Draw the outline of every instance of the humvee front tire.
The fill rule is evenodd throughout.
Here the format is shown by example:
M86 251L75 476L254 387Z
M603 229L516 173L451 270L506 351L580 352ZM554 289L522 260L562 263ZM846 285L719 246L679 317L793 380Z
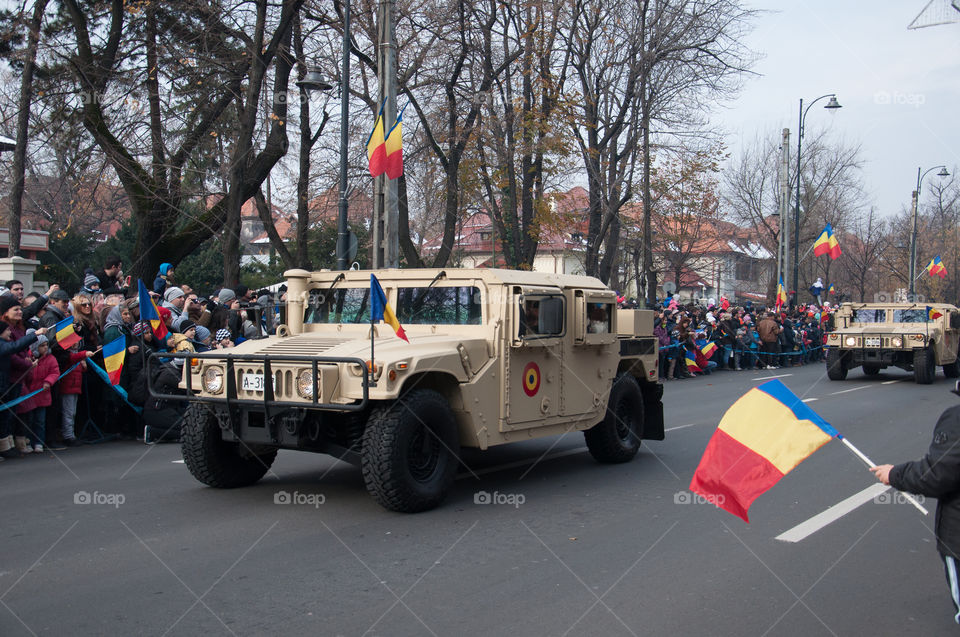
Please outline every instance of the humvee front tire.
M629 461L636 455L640 447L643 430L644 405L642 392L636 379L631 374L622 374L614 380L604 420L584 432L587 447L594 459L602 463L621 463Z
M453 482L459 459L459 440L455 417L446 399L436 391L428 389L415 389L405 394L397 401L372 409L364 432L361 460L362 473L367 490L379 504L390 510L401 512L418 512L435 508L444 500Z
M877 375L881 370L881 366L872 364L870 365L865 364L862 368L865 375L869 376L873 376Z
M848 370L846 364L846 359L838 349L831 349L827 351L826 359L827 373L830 380L845 380Z
M191 403L184 414L181 435L181 446L184 462L191 474L199 481L209 486L219 488L232 488L252 485L260 479L270 468L277 454L276 450L260 454L248 453L241 443L224 441L221 435L221 430L215 415L208 406L198 403Z
M914 357L913 364L915 376L915 380L917 384L931 384L934 380L936 373L936 369L934 353L931 349L923 349L914 351Z

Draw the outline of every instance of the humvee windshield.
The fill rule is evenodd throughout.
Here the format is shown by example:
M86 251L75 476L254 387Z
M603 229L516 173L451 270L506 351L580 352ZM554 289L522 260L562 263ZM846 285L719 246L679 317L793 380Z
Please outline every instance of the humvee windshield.
M929 322L929 318L925 309L909 309L907 310L894 310L893 315L893 322L898 323L925 323Z
M886 310L880 309L858 309L853 312L852 322L857 323L883 323L886 319Z
M340 288L329 291L325 289L315 288L310 291L304 317L304 323L317 324L358 323L369 322L369 286L360 288Z
M470 286L456 287L398 287L397 304L397 319L402 324L480 325L482 321L482 298L479 288Z

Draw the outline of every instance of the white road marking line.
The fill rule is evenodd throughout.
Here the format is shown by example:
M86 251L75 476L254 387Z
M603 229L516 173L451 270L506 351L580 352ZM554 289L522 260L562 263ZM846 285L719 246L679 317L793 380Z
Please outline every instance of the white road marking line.
M754 381L762 380L766 380L780 378L793 376L793 373L789 373L785 374L775 375L770 376L754 378Z
M538 458L530 458L491 467L471 472L465 472L457 475L455 479L459 480L465 478L477 476L515 468L524 467L536 463L567 456L580 454L586 452L587 448L585 446L554 453Z
M782 541L795 543L801 541L859 507L871 501L892 487L880 483L876 483L830 507L824 511L781 534L774 539Z
M866 386L862 386L849 389L835 392L834 392L829 395L835 395L847 393L860 390L862 389L871 387L871 385L864 385Z
M886 385L891 384L902 382L903 379L898 379L896 380L885 381L880 384Z
M668 432L686 428L694 426L695 426L699 423L690 423L692 424L683 425L669 428L665 429L665 432Z
M801 401L805 403L812 402L819 400L818 398L807 398Z

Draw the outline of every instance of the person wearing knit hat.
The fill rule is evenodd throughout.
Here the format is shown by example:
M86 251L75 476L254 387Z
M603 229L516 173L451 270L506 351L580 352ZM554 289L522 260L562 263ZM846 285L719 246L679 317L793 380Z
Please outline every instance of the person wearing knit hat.
M164 301L162 307L168 309L172 316L171 327L175 330L182 333L183 329L180 324L188 318L184 310L186 299L183 291L180 287L170 285L163 294Z
M194 339L194 344L198 352L206 351L210 349L212 332L202 325L195 325L196 335Z
M10 292L0 295L0 315L4 314L14 306L19 306L20 304L19 300Z
M154 281L153 286L153 291L162 296L169 285L173 285L174 271L172 264L168 263L162 263L159 268L157 276Z
M228 306L237 298L235 293L233 290L226 288L222 288L218 296L218 302L222 305L226 305Z
M147 327L147 323L142 321L135 324L132 329L132 334L136 336L141 336L144 332Z
M14 367L15 362L19 365L21 360L26 360L24 351L36 340L37 334L44 334L47 330L41 329L25 336L21 330L18 337L12 326L5 321L0 321L0 396L5 395L16 385L11 380L11 375L15 378L21 377L25 371L33 366L27 361L25 370L22 366ZM19 458L22 454L14 445L14 425L10 409L0 411L0 458ZM19 302L14 298L16 309L20 307Z
M82 290L89 294L98 293L100 290L100 281L94 274L89 274L85 276Z
M233 343L231 340L231 335L229 330L225 328L220 328L215 335L215 347L220 348L226 348L233 347Z

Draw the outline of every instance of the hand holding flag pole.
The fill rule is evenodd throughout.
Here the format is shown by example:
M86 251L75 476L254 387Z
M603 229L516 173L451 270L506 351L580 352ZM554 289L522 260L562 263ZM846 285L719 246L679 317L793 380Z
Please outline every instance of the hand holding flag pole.
M840 434L836 436L851 451L870 468L877 466L873 461L864 454L846 438ZM905 492L901 492L904 497L916 508L924 515L928 515L928 511L910 494Z

